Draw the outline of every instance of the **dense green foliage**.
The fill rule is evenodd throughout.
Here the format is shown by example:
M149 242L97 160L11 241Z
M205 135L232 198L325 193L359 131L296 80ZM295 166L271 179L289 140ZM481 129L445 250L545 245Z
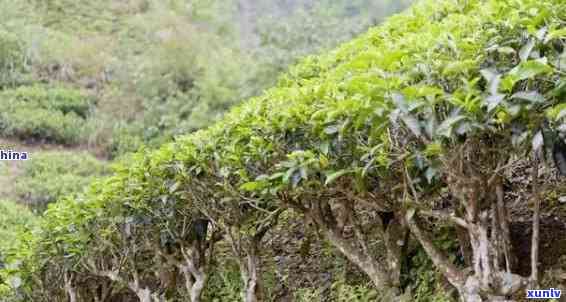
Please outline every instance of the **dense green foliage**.
M470 231L483 228L495 199L491 197L512 171L518 158L530 164L532 151L546 153L547 162L561 169L565 156L560 135L566 121L564 63L566 4L561 0L424 1L333 51L308 58L280 79L277 86L237 107L211 127L177 139L155 151L140 151L116 170L116 174L92 186L86 194L50 205L41 223L41 230L34 234L32 252L22 252L23 268L9 273L24 281L13 290L29 300L44 301L46 297L64 299L73 289L85 297L90 289L80 284L112 284L118 293L136 299L148 292L174 300L187 300L190 290L169 284L157 276L168 262L196 261L206 271L203 258L192 251L194 241L187 233L193 222L205 217L238 259L246 293L260 294L250 284L263 237L284 211L292 210L310 220L316 229L364 273L376 288L337 283L339 301L388 300L400 290L390 271L370 269L388 267L381 261L391 248L372 236L372 230L356 223L375 220L377 210L392 212L407 225L423 248L416 261L422 265L432 263L464 299L521 294L518 289L505 288L478 269L441 255L453 246L439 247L422 235L425 231L439 237L442 228L423 228L424 215L448 198L456 214L450 216ZM413 279L415 293L404 293L423 301L432 301L427 286L435 287L438 280L434 272ZM345 207L355 236L347 237L339 226L338 206ZM151 93L167 102L188 96L155 86ZM190 75L171 69L169 85L182 89ZM480 283L470 271L492 284L469 294L469 284ZM211 251L214 236L210 236L205 252ZM386 234L387 223L377 232ZM317 295L305 289L302 295ZM192 274L196 281L201 271ZM368 259L379 253L378 260Z
M47 152L34 153L32 159L25 162L21 172L14 185L16 193L21 203L27 204L35 210L40 211L45 209L48 204L64 197L79 194L95 179L108 173L109 171L106 163L100 161L91 155L85 152L53 151L45 151Z
M85 121L92 107L91 102L87 96L80 92L72 89L54 88L39 86L23 86L13 90L5 90L0 93L0 105L3 109L0 115L0 130L3 136L19 138L23 140L52 142L64 144L74 144L79 142L84 135Z
M12 102L29 104L30 106L53 110L54 111L60 111L64 114L73 113L82 117L86 118L92 105L88 97L84 95L79 91L70 89L66 89L59 87L51 88L39 86L29 86L31 87L22 86L17 89L4 91L2 95L3 99L8 100L8 103Z
M308 1L286 11L285 23L293 25L285 36L296 36L301 42L270 39L261 45L245 43L263 33L277 32L278 23L261 24L261 17L238 10L239 1L211 1L193 0L186 3L178 1L132 0L118 2L106 0L94 3L81 1L22 1L17 4L4 0L0 4L2 15L0 19L0 88L14 88L21 85L49 82L51 89L74 89L88 92L91 98L88 123L82 121L65 110L53 113L51 119L46 108L35 109L19 104L4 114L3 132L9 136L42 138L59 143L88 145L91 149L102 150L111 157L135 150L144 143L156 147L178 135L189 133L205 126L216 120L232 105L259 92L274 82L280 72L300 57L337 44L366 29L370 24L366 21L370 15L377 19L399 8L391 6L371 13L349 14L349 26L304 29L295 19ZM314 23L323 24L350 8L361 12L370 6L366 1L347 6L340 4L327 3L308 9ZM261 1L262 11L284 11L273 1ZM23 88L22 93L41 93L39 85ZM306 41L307 36L328 36L322 41ZM331 11L333 15L314 15L318 11ZM250 25L250 32L238 27L240 23ZM297 53L286 52L290 46L295 47ZM83 107L79 116L86 117Z
M2 74L0 81L0 86L5 86L10 84L17 80L19 74L22 70L23 61L21 57L21 46L16 36L5 31L0 31L0 46L1 44L0 53L0 70Z
M35 223L36 217L24 207L13 202L2 200L0 203L0 213L2 213L0 220L0 242L2 243L0 246L0 255L10 249L12 244L18 241L17 236L19 232L25 229L31 229Z
M30 238L30 231L37 225L37 218L26 208L13 202L2 200L0 203L0 291L0 297L4 297L9 296L10 285L16 285L21 281L17 278L10 279L8 273L12 270L17 270L18 262L14 260L13 256L17 255L21 256L22 250L27 246L18 246Z

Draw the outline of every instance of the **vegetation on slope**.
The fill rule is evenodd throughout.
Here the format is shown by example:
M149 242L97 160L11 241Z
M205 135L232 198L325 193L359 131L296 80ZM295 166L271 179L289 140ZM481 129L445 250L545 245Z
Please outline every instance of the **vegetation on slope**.
M0 137L16 142L19 148L38 150L51 149L58 145L74 150L84 150L108 159L119 157L144 145L154 148L180 135L195 131L218 119L232 105L259 92L276 81L278 73L299 57L339 43L366 29L370 25L369 18L377 19L403 7L383 0L383 9L370 11L366 9L372 1L335 1L313 6L310 0L298 1L282 7L272 0L261 1L251 6L239 4L250 1L205 1L201 0L181 1L131 0L117 2L106 0L96 2L67 0L19 1L0 0ZM260 6L262 13L278 15L277 21L290 24L290 32L298 37L288 42L267 40L259 44L245 42L268 34L282 38L274 33L278 24L272 20L263 24L264 17L251 11ZM298 12L308 14L314 23L323 24L351 9L357 11L348 15L349 24L338 27L312 28L311 32L299 28L296 18ZM33 196L40 190L19 185L19 201L24 196ZM15 179L18 169L16 164L11 167L5 179ZM321 40L307 41L309 36L325 36ZM296 49L296 53L287 52L289 42ZM39 178L29 183L42 183L44 179ZM31 205L36 198L22 201ZM77 152L75 157L87 155L83 152ZM14 185L8 182L0 185L5 187Z
M7 89L0 93L0 105L3 109L0 118L0 130L3 137L15 137L22 140L51 142L70 145L79 142L83 134L84 125L93 105L88 96L83 95L80 91L58 87L52 88L37 86L23 86L13 90Z
M80 152L62 151L52 151L34 152L32 160L28 160L22 165L20 174L13 184L19 203L27 205L36 212L40 213L47 208L48 204L56 201L64 197L81 194L85 189L93 180L109 173L110 169L108 168L106 163L99 160L85 152Z
M18 258L11 258L16 255L20 257L27 247L21 244L26 244L31 237L30 231L37 225L37 217L35 216L24 207L15 203L10 201L2 200L0 203L0 297L8 296L10 292L10 287L16 287L21 284L21 280L17 276L10 276L10 271L17 271L19 265Z
M0 22L0 89L36 90L39 83L49 83L50 88L74 89L90 96L93 101L89 113L89 119L85 121L69 113L18 105L3 117L5 135L21 137L35 136L59 143L85 145L99 153L114 157L136 149L145 144L156 147L178 135L185 134L201 128L216 120L231 106L257 93L274 82L280 72L299 57L339 43L366 29L370 24L366 21L370 15L379 18L399 8L391 5L371 13L364 11L370 5L365 1L347 6L359 12L350 14L351 25L334 28L327 27L311 33L299 28L300 22L294 22L286 36L291 33L306 41L306 36L326 36L325 40L304 42L268 40L260 45L243 43L258 37L260 28L265 33L276 31L276 23L257 24L256 20L246 19L248 13L243 5L242 11L238 10L239 1L156 1L152 0L100 1L93 3L86 1L51 0L47 1L22 1L15 5L10 1L1 1L2 15ZM287 12L286 18L291 22L299 10L311 14L313 21L323 24L332 18L319 13L339 14L345 11L347 1L307 8L308 1L300 1ZM265 12L282 10L271 1L262 1L261 6ZM249 32L240 28L240 19L252 24ZM337 36L332 32L339 30L351 31ZM285 51L291 46L298 50L297 54ZM273 60L277 51L278 61Z
M332 52L306 59L281 79L276 87L234 109L212 127L178 139L156 151L139 152L112 176L91 187L89 192L77 198L70 198L50 206L32 240L32 253L23 252L21 268L10 273L24 281L13 289L14 293L33 301L99 299L119 299L123 301L200 300L220 261L219 248L229 249L241 276L241 297L245 302L270 300L264 277L264 248L275 231L284 227L289 215L298 215L362 272L376 290L366 298L387 301L418 298L420 293L407 291L410 272L407 262L408 239L421 245L423 256L454 289L448 296L458 296L464 301L494 301L523 296L525 288L538 286L543 267L538 265L538 236L540 229L540 206L552 190L565 185L556 172L566 174L566 148L561 137L564 127L564 56L566 7L562 0L455 1L421 1L411 9ZM518 187L532 205L533 250L531 272L519 274L511 245L510 226L516 220L509 203ZM450 228L462 257L449 257L454 248L430 239L444 235L438 225ZM512 183L515 175L527 171L528 185ZM543 159L549 168L540 168Z

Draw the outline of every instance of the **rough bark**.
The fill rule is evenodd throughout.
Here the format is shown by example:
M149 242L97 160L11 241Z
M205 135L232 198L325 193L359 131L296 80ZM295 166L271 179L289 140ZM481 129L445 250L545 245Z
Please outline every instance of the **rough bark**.
M279 208L270 213L262 220L255 225L255 233L244 235L238 226L224 226L224 230L232 249L232 252L239 262L241 277L244 285L242 295L245 302L259 302L264 301L263 290L263 284L261 276L261 257L259 248L263 239L267 232L277 224L280 215L284 210Z
M65 289L67 293L69 300L69 302L77 302L77 292L75 287L74 286L74 276L71 272L66 272L64 275Z
M472 263L472 254L469 236L466 228L458 226L456 226L456 232L458 240L460 252L462 255L464 262L465 266L470 266Z
M385 230L384 239L387 252L387 270L392 287L400 287L401 271L401 267L404 247L408 244L405 241L405 237L406 229L397 216L391 221L389 222L388 226Z
M403 239L402 235L394 240L392 235L398 233L398 226L394 226L389 240L392 250L388 252L388 258L393 261L390 266L382 264L374 258L367 244L369 241L362 227L359 223L360 219L356 217L354 208L346 205L332 207L327 199L318 199L311 202L309 207L305 207L299 203L288 203L309 218L316 226L317 230L342 254L368 276L376 288L382 290L386 290L394 294L398 294L398 289L395 285L399 285L399 280L396 276L400 275L401 255L402 246L392 246L397 244L397 239ZM346 222L349 222L354 233L354 238L345 238L343 231ZM394 268L393 276L389 274L389 268ZM341 200L336 202L348 203L348 201ZM343 212L336 213L333 211L347 211L347 213ZM382 229L382 236L386 232ZM400 273L395 273L398 269ZM393 277L397 280L392 281Z
M185 279L185 287L188 293L189 293L189 297L191 302L200 302L201 300L202 293L206 284L207 278L207 273L196 274L192 273L187 265L181 266L181 271Z
M196 275L196 278L194 283L190 291L190 296L191 302L200 302L203 290L204 290L207 279L207 274L203 272L202 274Z
M509 217L507 212L507 208L504 201L504 195L503 186L500 181L496 186L497 204L496 208L497 212L496 213L497 217L494 217L500 227L504 256L506 264L506 268L507 272L511 272L512 269L515 265L516 261L511 251L511 238L509 226Z
M235 232L228 232L228 239L231 245L233 254L236 256L239 264L241 278L243 283L242 298L245 302L259 302L264 301L261 273L261 260L258 247L265 232L262 232L250 237L243 239L234 235L238 233L237 229Z
M180 268L185 278L185 283L186 289L190 296L191 302L200 302L202 294L208 278L209 261L206 259L202 259L204 253L198 250L195 245L194 245L187 250L183 250L184 263L179 265ZM212 251L211 256L212 258Z
M158 302L158 299L153 300L152 293L150 289L146 287L141 286L140 281L138 274L135 271L133 274L133 280L127 283L129 289L136 294L137 297L139 298L140 302L154 302L152 301ZM123 278L118 277L114 279L113 280L120 282L124 282ZM114 275L117 276L117 274Z
M141 286L139 276L137 272L133 271L131 280L126 280L120 275L118 270L111 270L101 269L97 268L95 264L92 261L87 264L90 272L96 275L101 277L105 277L112 281L125 286L133 292L138 298L142 302L160 302L156 295L152 295L152 292L149 288Z
M132 291L134 291L140 302L153 302L150 289L145 288L138 288L134 286L136 285L130 284L129 287Z
M503 188L496 172L490 177L480 173L468 162L461 159L449 165L448 185L452 193L459 201L465 212L464 218L459 218L454 215L442 215L467 231L472 253L472 260L471 267L463 270L457 269L434 245L431 239L421 228L416 214L407 215L407 222L413 234L419 241L433 262L459 293L462 301L467 302L506 301L505 297L514 294L526 285L526 279L511 272L512 262L511 258L508 218L503 197ZM418 204L418 194L412 185L412 181L407 173L407 182L414 198Z
M94 302L103 302L107 300L110 295L112 291L112 288L110 282L106 280L105 280L97 284L93 284L94 288L91 288L92 295L94 298Z
M184 286L191 302L200 302L208 280L213 258L215 253L214 248L216 243L223 238L222 233L217 230L210 232L208 227L209 221L204 219L198 219L198 233L196 224L190 223L191 232L195 232L195 236L182 242L180 246L168 252L158 245L153 244L153 248L160 257L165 260L165 265L176 267L184 279ZM161 281L163 289L176 289L176 283L168 285L170 282Z
M473 274L469 274L470 268L466 269L460 270L450 262L447 256L434 245L432 240L429 235L425 233L419 225L417 217L407 218L408 225L412 233L421 244L435 265L458 291L462 302L484 302L507 301L505 296L516 292L524 286L523 277L505 272L494 272L490 277L497 289L485 288L482 283L485 277L483 269L486 246L484 243L478 242L487 236L481 227L476 230L480 238L474 242L479 247L474 254L474 269ZM479 269L479 273L474 270Z
M205 287L208 280L210 266L214 251L213 250L214 242L210 241L207 245L202 246L193 242L187 247L181 247L180 252L182 256L182 260L177 259L174 254L166 254L160 249L157 250L160 256L164 257L168 265L171 265L177 267L183 276L185 288L189 296L191 302L200 302ZM209 248L209 254L207 259L205 248Z
M260 274L259 268L261 267L261 260L258 254L257 246L249 248L246 258L246 261L241 262L241 266L242 277L244 285L244 302L259 302L264 301L263 290Z
M468 232L472 249L473 259L473 275L468 277L464 286L460 290L463 301L505 301L505 297L513 294L521 289L526 284L524 278L511 272L512 263L510 251L510 244L506 238L508 230L506 213L500 197L498 203L490 208L478 210L477 220L473 221L467 220L468 226ZM490 227L490 215L492 232L490 237L488 231Z
M371 256L352 245L351 243L335 230L324 230L324 233L329 241L350 261L353 263L368 276L376 288L382 289L387 288L392 288L392 284L389 277L386 273L387 269L385 268Z
M430 236L423 231L420 226L418 221L418 217L407 217L407 224L413 235L420 243L437 268L438 268L452 285L458 289L462 288L464 284L465 278L464 274L453 264L452 264L447 256L435 246Z

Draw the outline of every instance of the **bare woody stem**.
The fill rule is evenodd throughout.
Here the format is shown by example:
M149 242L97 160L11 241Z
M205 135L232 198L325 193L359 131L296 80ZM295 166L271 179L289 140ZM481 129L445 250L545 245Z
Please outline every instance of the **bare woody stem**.
M439 269L452 285L459 289L464 286L465 278L464 274L453 264L451 262L448 257L435 246L432 240L421 228L419 224L417 214L406 216L406 222L411 232L423 247L435 265ZM410 189L411 194L415 202L418 204L418 194L415 189L408 171L405 166L405 183ZM467 223L463 225L467 227ZM405 191L409 191L406 188Z
M455 265L451 263L448 257L435 246L432 240L421 228L418 222L418 217L407 217L407 224L411 232L420 243L433 262L453 286L460 289L464 284L465 277L461 271L457 269Z
M77 302L77 293L73 283L75 278L74 274L70 272L65 272L64 275L65 289L67 292L69 298L69 302Z
M539 164L537 160L533 166L532 177L533 199L534 203L533 220L533 224L531 252L531 281L535 287L538 285L538 278L539 276L538 271L539 251L540 229L540 201L538 179L538 172Z

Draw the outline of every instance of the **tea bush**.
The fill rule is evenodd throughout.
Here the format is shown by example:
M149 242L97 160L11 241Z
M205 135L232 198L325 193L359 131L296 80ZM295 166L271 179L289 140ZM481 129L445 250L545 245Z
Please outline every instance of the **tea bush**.
M15 137L30 142L52 142L71 145L79 142L82 134L82 128L84 120L75 114L71 113L66 115L58 111L53 111L29 105L16 105L0 113L0 130L4 136Z
M14 285L18 285L21 281L17 275L10 275L10 271L18 271L20 263L14 257L15 254L23 255L17 251L27 248L24 242L30 238L30 232L33 228L37 227L39 218L34 215L25 207L14 202L6 200L0 200L0 301L12 301L11 298L16 298L13 291Z
M83 135L85 121L92 107L92 100L77 90L61 88L52 88L41 86L24 87L0 92L0 105L3 109L0 113L0 131L4 136L16 137L28 141L51 142L71 145L80 142Z
M36 107L61 112L67 114L72 112L84 119L87 118L93 106L95 105L93 99L79 90L57 86L52 87L40 85L34 85L32 86L22 86L15 89L5 91L0 94L0 99L18 103L26 103Z
M0 88L14 85L20 82L24 71L25 61L23 43L16 34L5 30L0 23Z
M19 239L17 237L19 230L32 228L35 224L37 219L27 208L12 201L0 200L0 269L2 266L2 253L10 249L14 243Z
M106 163L102 162L86 152L58 151L43 151L30 154L30 159L23 163L22 171L15 183L15 190L21 202L27 204L33 209L40 212L44 210L48 204L68 195L75 195L79 194L95 179L108 173L109 169Z
M506 254L503 225L516 217L505 214L504 194L517 157L528 163L544 146L556 166L565 174L566 148L558 133L564 126L564 67L561 63L566 35L563 22L566 11L564 0L441 1L424 0L406 12L333 51L305 60L283 77L275 87L237 107L211 127L177 139L155 151L140 151L111 177L91 187L85 195L56 202L46 211L42 233L35 237L34 258L27 261L33 269L25 271L28 300L44 296L46 291L62 299L74 291L89 292L82 284L105 273L117 287L128 288L132 297L172 290L171 285L159 277L164 257L169 259L173 268L199 267L179 277L188 281L187 292L192 292L194 279L205 282L216 254L205 255L215 244L201 227L202 242L188 238L195 222L210 221L211 231L223 234L234 259L238 259L243 293L256 302L266 265L261 261L264 239L284 211L291 208L305 217L328 243L338 250L370 280L373 287L341 284L342 300L373 299L376 293L400 294L401 247L407 244L400 236L403 225L408 228L434 266L465 301L486 301L484 297L502 298L520 292L527 279L504 267L498 256ZM445 232L430 221L447 220L452 228L464 228L468 236L457 244L469 244L472 255L482 260L482 265L461 264L450 256L452 241L433 242ZM435 275L423 275L423 280L411 281L423 290L418 298L440 301L444 298L427 294L437 288ZM82 278L75 288L66 288L61 280L54 282L50 276L64 274ZM383 241L386 251L376 256L374 247ZM513 287L505 285L500 279L513 280ZM363 223L376 221L377 226L371 228ZM50 284L47 290L33 284Z

